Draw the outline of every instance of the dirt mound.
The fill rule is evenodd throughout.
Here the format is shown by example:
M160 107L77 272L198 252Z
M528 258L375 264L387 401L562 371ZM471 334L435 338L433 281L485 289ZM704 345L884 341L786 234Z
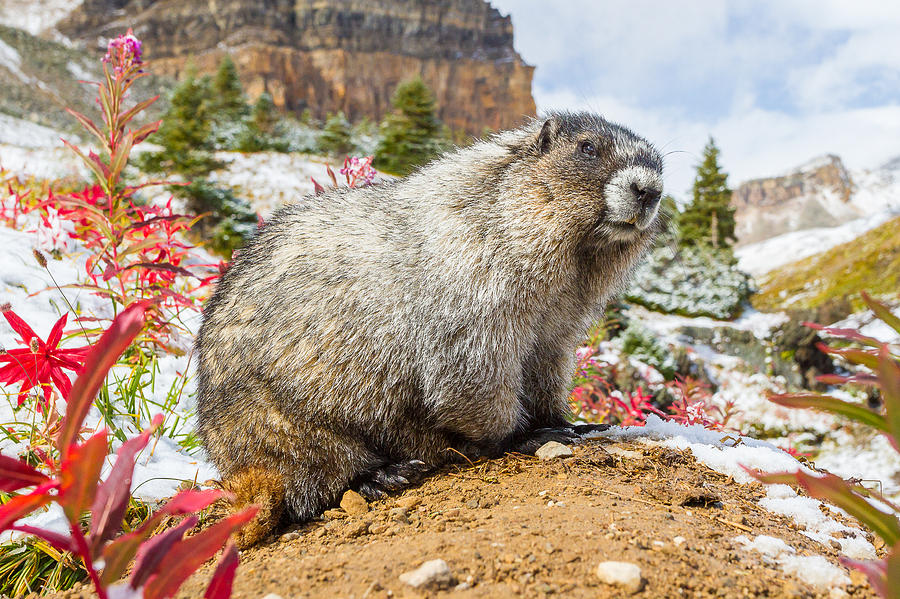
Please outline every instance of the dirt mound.
M796 555L820 555L839 568L838 551L807 538L792 521L761 509L756 502L766 494L761 485L743 485L696 462L690 452L630 443L591 441L573 449L574 455L547 461L518 455L445 470L403 494L370 504L366 512L353 515L339 509L328 511L324 518L286 531L262 545L242 553L233 597L258 599L272 592L286 599L296 597L500 597L518 596L621 597L630 592L600 581L596 567L603 561L629 562L640 567L641 585L636 597L876 597L860 574L843 570L852 582L839 590L810 586L782 570L777 560L746 549L735 537L775 536L796 549ZM400 580L400 575L434 559L444 560L451 570L430 587L415 589ZM185 585L180 597L200 597L211 572L209 565Z

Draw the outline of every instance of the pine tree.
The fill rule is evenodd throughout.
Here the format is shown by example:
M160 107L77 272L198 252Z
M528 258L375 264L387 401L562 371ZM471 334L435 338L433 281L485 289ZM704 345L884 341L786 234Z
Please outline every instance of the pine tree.
M194 66L189 66L184 80L175 87L171 95L169 108L162 118L162 124L156 133L152 136L151 141L163 147L161 151L143 155L139 165L146 171L181 175L187 178L193 178L205 175L219 166L212 154L210 101L212 96L211 86L208 77L198 78Z
M736 239L734 233L735 224L734 215L734 208L730 205L732 193L727 184L727 173L722 171L718 161L719 150L711 136L704 149L702 161L698 166L692 190L692 201L678 217L678 226L681 236L680 242L683 246L700 244L717 248L729 248Z
M238 121L248 113L247 103L236 67L229 54L225 54L212 81L212 96L210 106L212 117L218 123Z
M351 125L342 111L337 114L328 116L323 132L319 135L318 144L320 150L333 156L343 157L349 154L353 149L353 143L351 139Z
M282 140L276 139L276 129L280 120L273 100L270 94L263 92L254 104L250 117L246 122L242 131L237 140L237 150L244 152L254 152L268 150L287 151L287 144Z
M264 91L254 104L251 115L251 125L258 131L263 134L272 135L279 120L275 105L272 96Z
M431 91L419 77L399 84L392 99L394 111L385 117L381 126L382 139L376 150L374 165L380 170L397 175L406 175L416 167L427 162L439 152L441 147L440 140L441 124L436 116L435 101Z

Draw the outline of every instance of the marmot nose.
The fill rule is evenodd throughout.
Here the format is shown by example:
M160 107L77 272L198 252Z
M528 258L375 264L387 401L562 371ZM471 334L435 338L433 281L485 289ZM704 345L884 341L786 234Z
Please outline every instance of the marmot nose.
M646 209L651 209L659 202L661 195L661 190L651 187L645 187L635 182L631 182L630 188L639 204Z

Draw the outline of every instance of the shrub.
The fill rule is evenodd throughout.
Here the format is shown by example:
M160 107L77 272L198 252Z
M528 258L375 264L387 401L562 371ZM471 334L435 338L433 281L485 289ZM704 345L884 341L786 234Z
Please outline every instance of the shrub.
M318 146L321 151L332 156L343 156L349 154L353 148L353 144L351 138L351 127L349 122L343 112L328 116L323 130L318 139Z
M736 263L730 250L716 250L704 247L686 248L675 251L667 247L657 247L637 268L632 282L625 294L626 299L652 310L689 316L707 316L719 319L729 319L737 316L753 291L752 278L736 268Z

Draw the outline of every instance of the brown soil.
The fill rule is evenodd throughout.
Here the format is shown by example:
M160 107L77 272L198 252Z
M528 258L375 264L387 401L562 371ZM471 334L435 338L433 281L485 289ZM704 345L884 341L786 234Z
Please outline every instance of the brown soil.
M340 510L330 510L325 518L296 527L242 554L233 597L258 599L272 592L282 597L463 597L622 597L628 593L603 583L595 575L597 563L608 560L633 562L640 567L645 583L637 597L829 597L828 591L816 590L783 573L758 553L743 550L733 537L765 534L782 538L802 554L821 554L838 565L838 552L803 536L792 522L756 506L765 491L760 485L742 485L697 463L690 453L637 444L594 441L575 448L575 456L546 462L532 457L516 455L444 471L403 494L370 504L366 514L351 516ZM414 590L400 581L398 576L438 557L448 562L455 581L444 589ZM179 596L200 598L213 568L209 564L186 584ZM862 576L854 572L845 591L852 597L876 597Z
M530 597L629 597L627 591L601 582L595 573L598 563L609 560L630 562L640 566L644 585L634 596L643 598L830 597L876 598L860 572L848 572L852 583L833 596L826 590L813 588L788 575L758 553L744 550L733 538L765 534L783 539L802 555L822 555L838 566L838 551L804 537L792 521L761 509L756 502L766 494L761 484L743 485L696 462L690 452L632 443L595 440L574 448L574 456L545 462L531 456L513 455L464 467L448 468L402 494L369 504L366 512L353 516L340 509L329 510L323 518L284 531L255 548L243 552L233 591L234 598L261 599L272 593L284 599L315 597L367 599L430 597L477 598ZM414 589L400 581L398 576L436 558L448 563L454 579L442 588ZM191 578L177 595L181 598L202 598L214 566L211 562ZM59 599L95 598L87 584L58 595Z

